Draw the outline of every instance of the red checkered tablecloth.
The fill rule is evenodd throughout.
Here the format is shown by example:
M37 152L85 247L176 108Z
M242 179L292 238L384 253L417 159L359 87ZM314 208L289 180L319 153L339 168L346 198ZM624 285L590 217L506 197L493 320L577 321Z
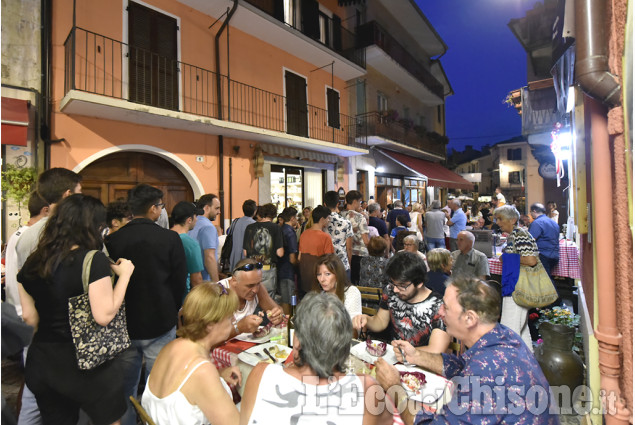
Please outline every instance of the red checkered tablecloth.
M242 352L258 344L233 339L214 349L211 353L211 357L218 369L219 368L223 368L235 365L237 361L237 355Z
M581 279L581 273L578 249L574 242L562 240L560 242L560 253L558 265L552 270L552 275L577 279ZM488 259L490 274L502 275L502 264L496 256Z

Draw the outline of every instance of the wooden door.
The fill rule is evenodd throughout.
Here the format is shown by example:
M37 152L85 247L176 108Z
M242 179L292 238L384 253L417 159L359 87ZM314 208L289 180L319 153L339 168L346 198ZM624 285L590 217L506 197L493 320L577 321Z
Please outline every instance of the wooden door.
M308 117L307 96L306 89L307 87L306 80L302 77L286 70L285 75L286 97L287 127L287 133L304 137L308 137Z
M129 190L139 183L149 184L163 191L164 195L163 201L166 205L166 210L170 213L175 204L181 201L193 202L194 198L191 186L183 174L173 165L167 161L155 155L137 152L120 152L103 157L86 167L80 174L83 178L82 183L82 192L98 198L105 204L116 200L127 199Z

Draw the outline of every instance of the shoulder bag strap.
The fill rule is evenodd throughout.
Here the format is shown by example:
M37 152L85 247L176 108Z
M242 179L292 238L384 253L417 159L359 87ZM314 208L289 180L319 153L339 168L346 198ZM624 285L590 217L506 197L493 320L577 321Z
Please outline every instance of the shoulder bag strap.
M90 271L92 263L92 260L97 250L92 250L87 252L84 258L82 269L82 282L85 295L88 293L88 289L90 276Z

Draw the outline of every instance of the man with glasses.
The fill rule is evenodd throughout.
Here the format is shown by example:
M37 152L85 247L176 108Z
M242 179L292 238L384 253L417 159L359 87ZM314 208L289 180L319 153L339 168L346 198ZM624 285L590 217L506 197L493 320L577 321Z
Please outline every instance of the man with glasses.
M162 191L147 184L139 184L129 191L128 203L133 219L116 232L106 236L105 243L112 259L127 258L136 266L125 295L127 325L132 347L125 355L124 386L126 401L131 394L137 397L137 389L144 358L146 369L145 381L161 348L176 337L177 316L185 293L187 273L187 266L184 248L179 235L175 232L162 228L155 223L165 206ZM122 425L136 425L136 415L131 403L122 419Z
M387 285L380 301L378 313L374 316L360 315L353 318L353 327L359 331L366 327L366 331L381 332L388 328L390 340L404 340L424 351L440 353L446 351L451 339L445 331L445 326L440 313L442 301L438 296L425 286L426 270L425 262L416 254L409 252L398 252L387 262L384 273L392 283Z
M234 290L238 297L239 301L238 309L235 311L233 324L234 328L230 335L230 339L241 333L252 333L256 331L261 323L265 314L269 320L273 325L279 324L283 319L283 312L279 305L274 302L263 285L261 284L263 264L251 258L245 258L237 263L230 277L217 282L225 288ZM262 310L256 314L258 307Z

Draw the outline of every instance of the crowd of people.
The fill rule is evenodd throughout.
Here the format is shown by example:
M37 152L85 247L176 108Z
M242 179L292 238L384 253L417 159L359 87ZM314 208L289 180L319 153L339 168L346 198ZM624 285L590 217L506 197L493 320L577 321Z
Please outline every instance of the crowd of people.
M509 378L505 385L538 385L549 389L532 355L526 327L527 310L516 305L511 297L485 281L490 275L485 255L474 249L474 235L465 229L469 220L458 199L451 199L443 210L438 200L432 201L428 212L419 202L407 207L397 199L388 212L372 199L365 203L361 193L351 189L342 200L335 190L324 193L324 204L300 210L245 200L242 206L243 216L232 221L226 232L213 224L223 205L215 194L202 195L195 203L181 201L174 206L166 223L165 192L144 183L131 188L126 199L107 204L81 193L81 177L68 169L54 168L41 174L29 203L31 219L12 242L12 267L7 266L7 291L25 323L37 330L25 354L25 385L20 424L81 424L80 413L95 424L137 424L136 413L128 398L141 396L143 406L157 424L293 423L302 415L320 415L320 423L391 423L400 412L405 423L445 420L424 411L414 414L403 406L404 399L394 392L381 412L372 411L369 403L340 404L339 409L306 410L298 399L313 394L330 399L338 381L337 391L357 392L361 399L377 400L399 382L393 366L377 361L377 379L344 373L352 336L370 333L404 350L398 357L448 377L479 375L487 386L490 367ZM83 260L90 250L99 250L88 270L90 308L97 324L107 325L124 304L131 347L118 356L91 370L78 370L70 326L68 299L83 293ZM218 370L210 360L211 349L240 334L255 332L265 321L278 326L290 313L292 299L299 298L291 366L258 364L244 383L237 367ZM540 203L530 207L534 222L528 231L519 227L519 212L499 197L492 222L509 235L505 252L520 254L520 263L531 266L540 261L550 270L557 260L557 246L552 243L554 228ZM382 296L373 315L363 314L360 286L381 288ZM458 357L447 354L452 336L463 341L471 355ZM229 385L245 385L244 398L239 409L234 403ZM534 423L557 423L547 410ZM497 418L513 423L527 417L516 413ZM507 359L502 365L493 360L502 353Z

